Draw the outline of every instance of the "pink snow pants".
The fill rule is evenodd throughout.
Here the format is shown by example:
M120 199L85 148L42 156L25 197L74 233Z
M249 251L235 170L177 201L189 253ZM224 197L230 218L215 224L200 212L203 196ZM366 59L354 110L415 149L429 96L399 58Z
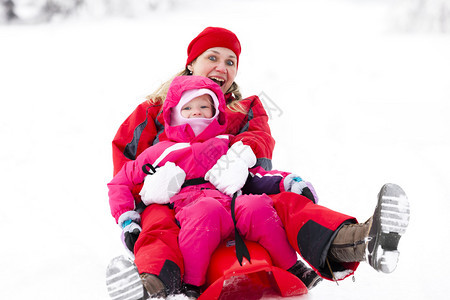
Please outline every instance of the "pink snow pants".
M175 218L180 222L179 245L183 257L185 269L184 283L200 286L204 284L205 278L211 255L222 241L234 235L234 226L230 210L231 198L215 190L204 189L193 193L188 197L183 193L174 197L180 200L173 199L176 212ZM281 221L275 209L271 198L264 194L262 195L242 195L236 198L235 209L238 230L244 239L257 242L267 250L275 266L286 270L294 265L297 260L296 252L290 245Z

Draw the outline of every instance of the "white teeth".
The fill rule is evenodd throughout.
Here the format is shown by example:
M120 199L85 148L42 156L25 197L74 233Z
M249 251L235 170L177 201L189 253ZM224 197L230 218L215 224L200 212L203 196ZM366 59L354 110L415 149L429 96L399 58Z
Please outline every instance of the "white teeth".
M210 77L210 79L215 80L220 82L224 82L226 80L215 77Z

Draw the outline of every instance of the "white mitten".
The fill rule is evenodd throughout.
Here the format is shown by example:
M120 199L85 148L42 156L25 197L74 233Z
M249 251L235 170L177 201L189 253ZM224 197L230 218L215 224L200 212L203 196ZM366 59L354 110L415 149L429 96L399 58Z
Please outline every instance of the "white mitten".
M238 141L230 147L230 148L227 152L227 154L230 158L231 159L235 158L243 160L243 162L247 165L247 169L252 167L256 164L257 160L255 155L252 150L250 146L246 145L243 144L242 141Z
M230 196L243 187L248 177L248 169L256 164L256 157L251 148L240 141L231 146L226 155L223 155L211 169L206 174L204 178L211 183L220 191Z
M170 198L175 195L180 191L181 187L185 181L186 175L183 169L171 162L167 162L164 166L157 168L155 173L151 175L146 175L143 186L140 192L141 199L147 206L153 203L162 204L166 204L170 202Z

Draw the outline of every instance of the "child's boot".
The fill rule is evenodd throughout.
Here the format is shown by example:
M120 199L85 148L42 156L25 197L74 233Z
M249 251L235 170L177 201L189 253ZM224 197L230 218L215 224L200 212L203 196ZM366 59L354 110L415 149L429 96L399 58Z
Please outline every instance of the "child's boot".
M193 285L184 283L182 289L182 293L187 296L189 300L194 300L200 297L200 288L201 287Z
M287 271L291 273L297 277L304 283L308 290L310 290L316 286L323 279L312 269L307 267L303 262L299 260L290 268Z

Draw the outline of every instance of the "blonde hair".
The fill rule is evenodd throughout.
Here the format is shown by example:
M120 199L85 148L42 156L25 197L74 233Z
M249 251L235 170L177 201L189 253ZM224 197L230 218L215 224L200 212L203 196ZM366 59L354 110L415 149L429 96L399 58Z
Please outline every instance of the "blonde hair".
M182 71L177 73L168 80L160 85L153 93L145 97L148 102L152 104L158 105L162 105L165 100L170 86L174 78L180 76L191 75L191 71L186 68ZM227 103L227 107L232 111L236 112L240 112L247 115L247 112L242 106L239 102L242 100L242 95L239 87L237 83L233 82L226 94L231 93L233 97L231 101Z

